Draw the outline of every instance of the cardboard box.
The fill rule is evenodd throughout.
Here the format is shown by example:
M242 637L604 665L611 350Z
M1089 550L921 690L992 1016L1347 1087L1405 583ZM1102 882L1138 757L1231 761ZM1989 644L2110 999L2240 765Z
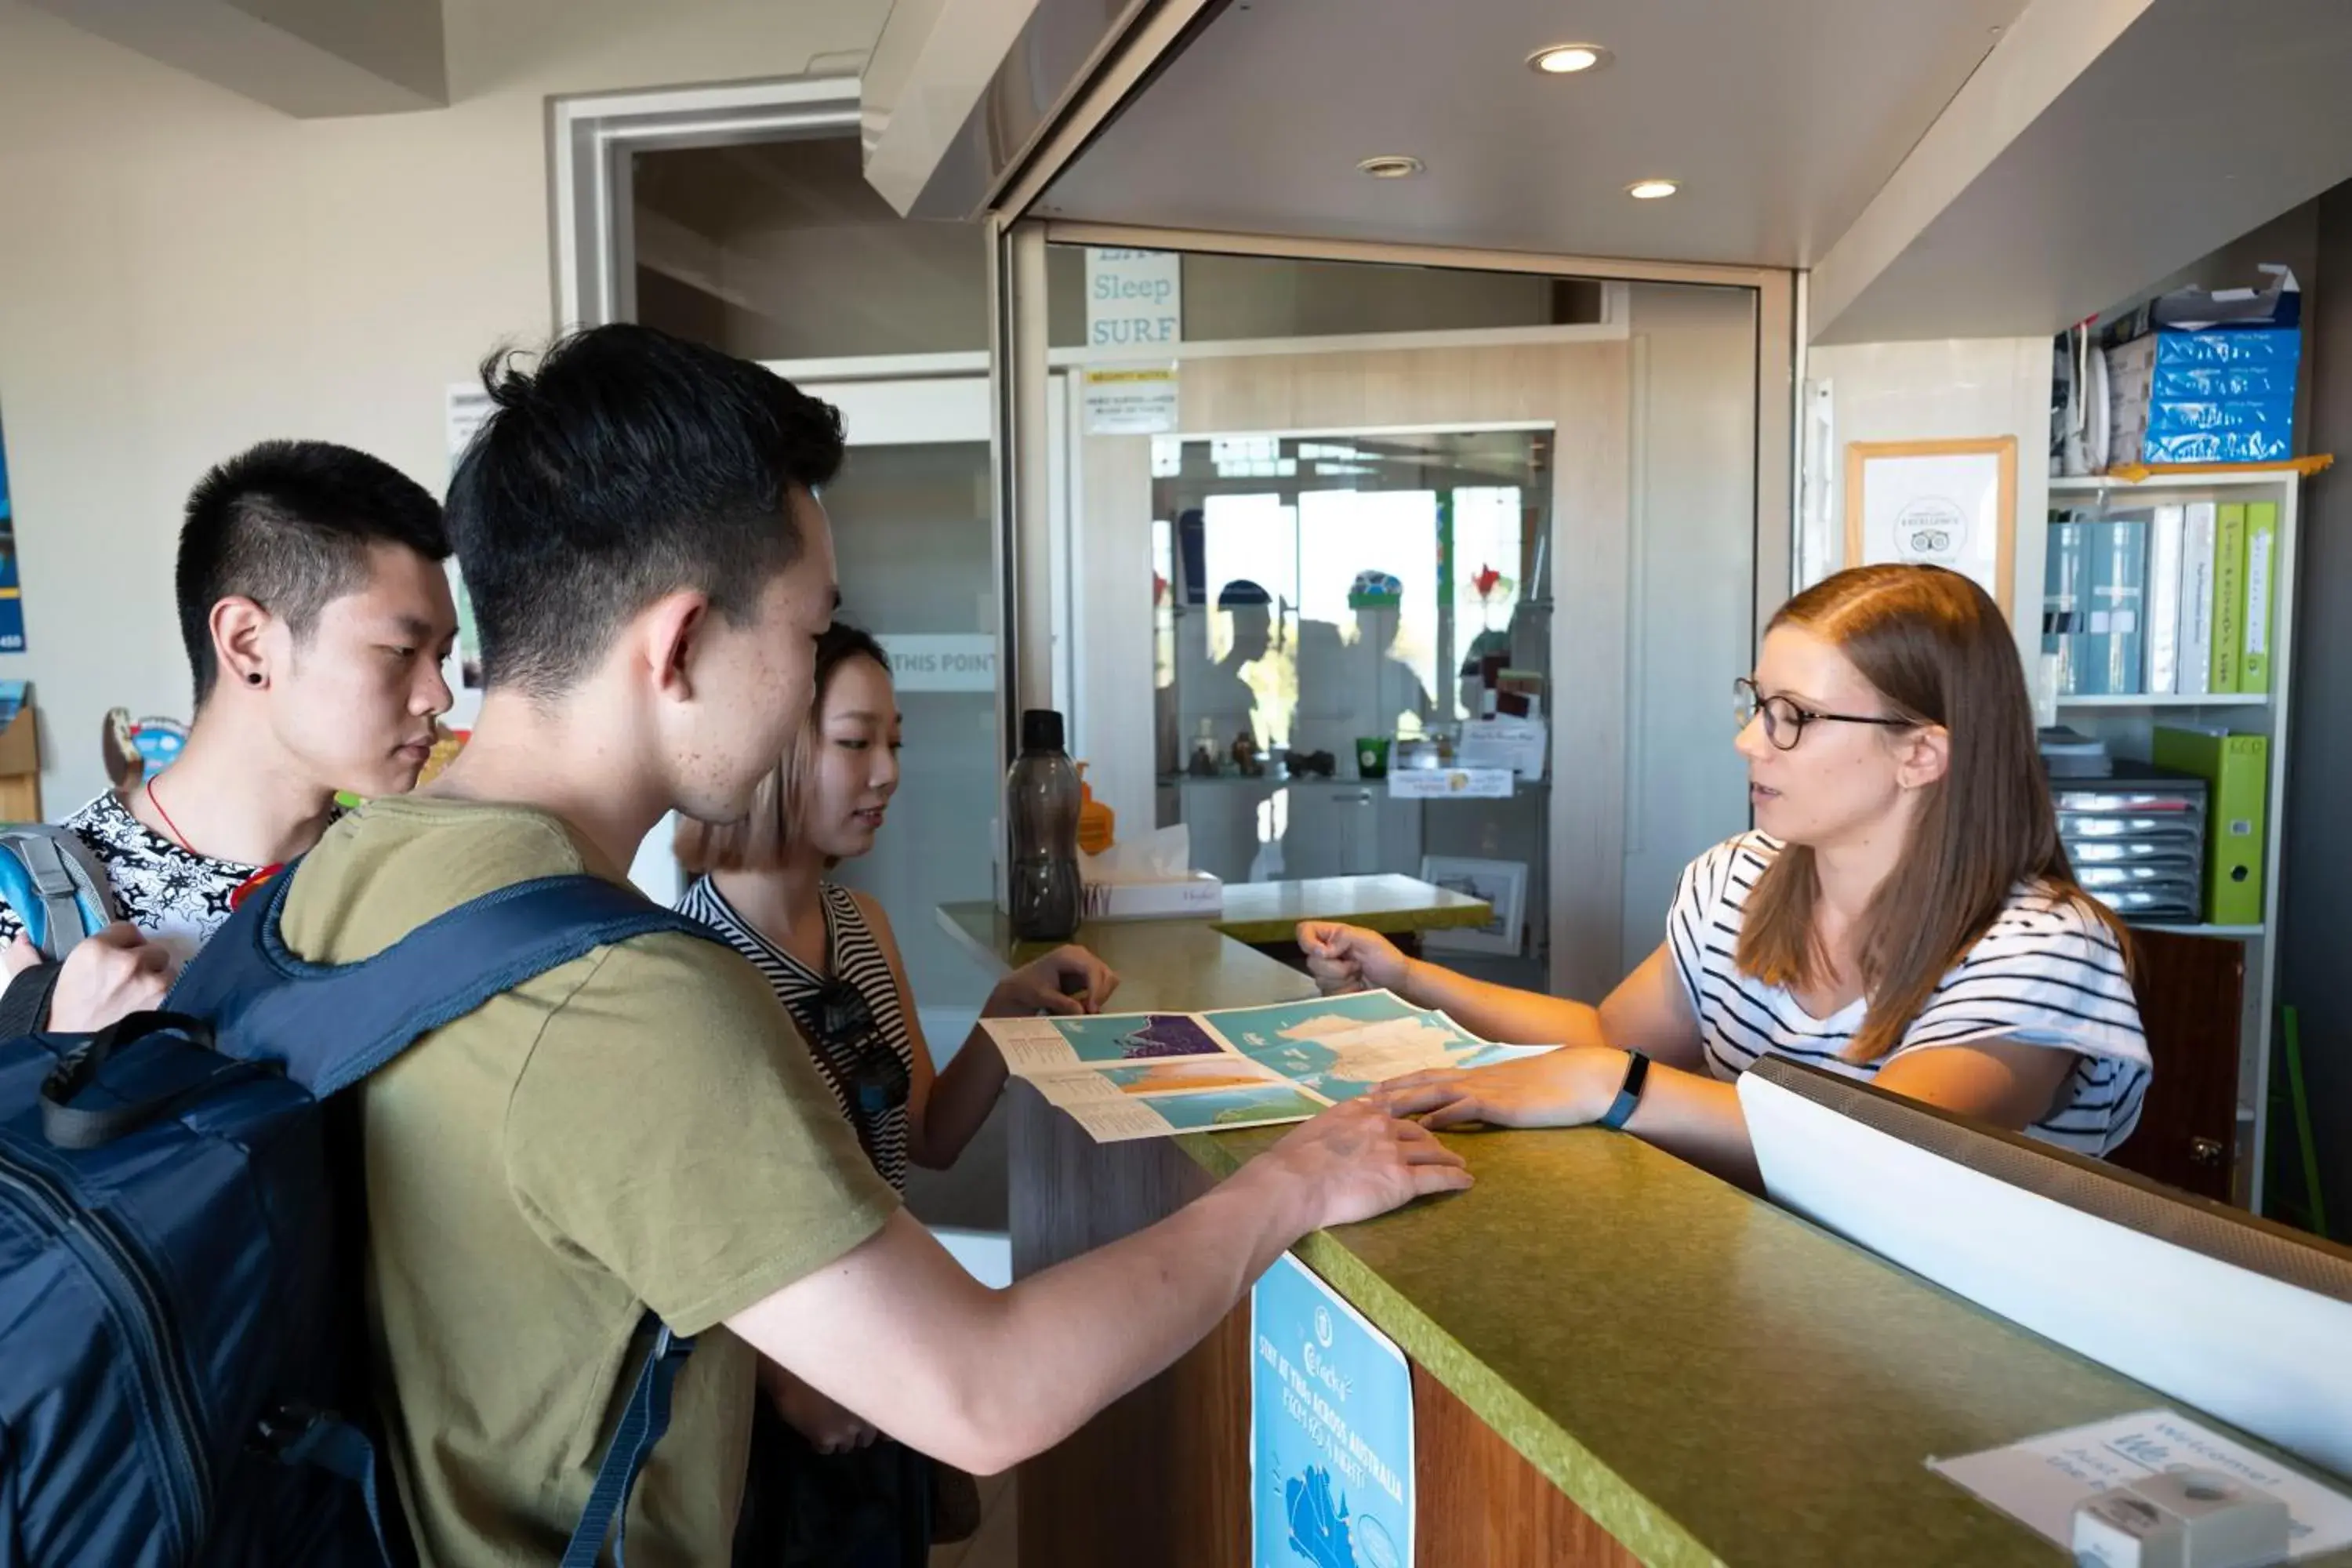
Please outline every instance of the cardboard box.
M33 822L42 819L38 778L40 763L36 713L27 682L0 682L0 822Z
M40 767L37 736L37 721L28 682L0 682L0 775L38 773Z

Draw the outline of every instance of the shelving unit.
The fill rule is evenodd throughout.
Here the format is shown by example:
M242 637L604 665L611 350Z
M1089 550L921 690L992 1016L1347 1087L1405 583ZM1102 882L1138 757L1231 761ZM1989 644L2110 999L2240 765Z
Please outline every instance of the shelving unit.
M2273 1024L2276 1012L2277 944L2269 935L2278 926L2291 704L2294 673L2294 610L2299 553L2299 473L2291 468L2255 468L2242 472L2151 476L2137 482L2111 475L2049 480L2051 509L2139 512L2158 504L2261 500L2279 505L2278 540L2273 588L2271 690L2266 694L2140 694L2058 699L2061 721L2107 742L2118 754L2146 759L2155 725L2184 720L2269 737L2263 921L2253 925L2155 925L2149 929L2242 941L2246 946L2246 1002L2240 1035L2238 1124L2252 1131L2235 1152L2235 1193L2256 1214L2263 1210L2268 1149Z
M2061 698L2058 704L2062 710L2086 709L2104 709L2127 711L2136 710L2222 709L2264 708L2271 705L2270 694L2224 696L2137 693Z

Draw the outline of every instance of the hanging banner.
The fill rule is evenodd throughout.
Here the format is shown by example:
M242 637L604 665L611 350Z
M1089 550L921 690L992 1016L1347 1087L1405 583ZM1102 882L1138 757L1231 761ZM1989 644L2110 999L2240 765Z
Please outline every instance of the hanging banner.
M0 653L22 653L26 648L18 565L5 452L5 433L0 433Z
M1252 1568L1411 1568L1414 1538L1414 1461L1410 1366L1400 1349L1311 1271L1286 1252L1253 1289L1251 1299Z

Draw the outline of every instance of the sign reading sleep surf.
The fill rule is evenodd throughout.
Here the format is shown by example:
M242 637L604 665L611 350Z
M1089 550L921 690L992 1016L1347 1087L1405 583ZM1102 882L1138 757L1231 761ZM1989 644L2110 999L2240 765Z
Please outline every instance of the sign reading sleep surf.
M1251 1300L1253 1568L1411 1568L1414 1534L1412 1404L1409 1365L1401 1351L1310 1270L1286 1253L1253 1289Z
M1094 350L1163 348L1181 341L1181 256L1176 252L1094 247L1086 252L1087 321L1087 348Z

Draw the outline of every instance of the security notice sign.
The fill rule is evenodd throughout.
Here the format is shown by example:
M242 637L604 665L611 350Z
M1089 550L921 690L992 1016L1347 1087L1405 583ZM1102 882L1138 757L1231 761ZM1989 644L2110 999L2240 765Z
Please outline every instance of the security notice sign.
M1173 434L1178 426L1179 373L1173 363L1152 366L1094 367L1084 371L1087 432L1091 436Z
M1414 1465L1411 1372L1402 1351L1313 1273L1286 1253L1252 1290L1251 1301L1253 1568L1411 1568L1414 1536Z

